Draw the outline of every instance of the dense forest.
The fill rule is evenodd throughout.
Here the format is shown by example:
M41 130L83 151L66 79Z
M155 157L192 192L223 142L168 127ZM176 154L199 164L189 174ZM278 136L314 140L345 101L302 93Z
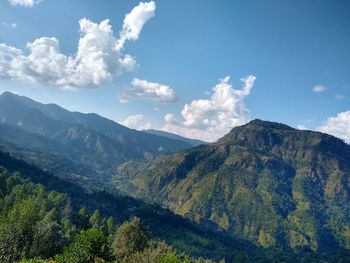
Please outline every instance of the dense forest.
M100 211L96 210L91 213L84 207L75 212L71 207L70 200L66 194L50 191L46 191L43 185L33 183L22 177L19 172L11 173L1 166L0 175L0 194L1 198L0 207L0 262L42 262L42 259L51 260L50 262L82 262L203 262L212 262L204 259L191 259L188 255L178 253L163 241L151 239L149 231L143 227L139 218L135 217L119 225L115 224L113 217L102 217Z

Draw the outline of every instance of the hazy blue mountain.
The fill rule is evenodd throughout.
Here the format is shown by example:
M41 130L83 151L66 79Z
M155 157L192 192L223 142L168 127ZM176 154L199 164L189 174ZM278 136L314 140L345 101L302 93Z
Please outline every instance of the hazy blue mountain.
M85 114L77 112L71 112L55 104L41 104L23 96L19 96L9 92L5 92L0 97L0 140L7 142L33 153L24 157L25 160L32 161L41 167L46 169L51 167L42 167L43 161L35 159L35 151L67 160L76 166L85 167L85 174L80 176L100 177L102 181L108 179L117 165L130 160L148 160L162 154L167 154L192 147L189 143L146 133L130 129L96 114Z
M162 136L168 138L174 139L185 142L195 147L196 146L204 144L208 144L209 143L199 140L186 138L179 135L168 132L158 130L150 129L148 130L144 130L144 132L151 134Z

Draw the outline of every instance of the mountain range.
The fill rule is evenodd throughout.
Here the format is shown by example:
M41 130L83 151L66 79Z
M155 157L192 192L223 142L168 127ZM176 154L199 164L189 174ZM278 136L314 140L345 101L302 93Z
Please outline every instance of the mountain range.
M133 130L93 113L87 114L76 112L71 112L55 104L42 104L23 96L16 95L10 92L5 92L0 97L0 143L10 151L28 161L66 177L79 178L92 178L101 181L108 180L117 165L130 160L149 160L157 156L192 147L190 143L180 140ZM57 162L66 167L65 172L56 166Z

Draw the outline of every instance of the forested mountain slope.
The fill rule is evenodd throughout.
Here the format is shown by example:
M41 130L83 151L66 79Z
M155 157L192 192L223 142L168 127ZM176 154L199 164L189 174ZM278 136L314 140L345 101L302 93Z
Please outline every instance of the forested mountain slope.
M177 213L193 219L197 222L213 221L234 236L247 240L264 247L278 247L295 249L310 249L314 251L335 251L342 248L350 249L350 146L335 137L317 132L297 130L282 124L255 120L245 125L235 128L216 143L200 146L168 156L158 158L148 163L130 162L120 166L114 178L115 185L122 191L136 197L165 206Z
M196 225L168 210L162 208L156 205L149 205L143 202L130 197L111 194L106 191L100 190L93 186L90 187L90 193L78 185L56 177L22 161L14 158L8 154L0 151L0 173L6 168L8 174L18 172L19 174L11 179L14 183L18 182L40 184L34 187L26 186L29 190L20 193L20 197L25 199L36 198L42 198L43 187L48 191L54 191L62 194L55 196L62 201L59 205L59 211L67 214L65 218L63 214L60 223L61 224L65 223L62 220L69 218L74 221L74 216L70 213L77 213L80 208L85 207L90 214L97 210L101 213L101 217L113 217L114 223L119 224L135 216L141 219L142 224L151 232L152 238L165 241L174 247L180 252L185 252L191 256L211 258L218 260L224 258L230 261L236 258L242 258L251 261L265 258L263 251L254 245L244 241L229 237L224 233L215 232ZM7 188L0 175L0 205L2 196L10 194L11 190ZM3 214L7 219L8 213L0 207L0 214ZM52 202L44 200L42 205L44 206L46 213L51 205L45 206L45 202ZM23 222L27 222L31 220L24 213ZM2 222L0 217L0 227L6 227L5 222ZM37 214L32 216L43 218L46 216ZM43 212L40 208L41 203L37 203L39 210ZM13 208L7 205L7 209ZM55 244L47 244L51 246Z

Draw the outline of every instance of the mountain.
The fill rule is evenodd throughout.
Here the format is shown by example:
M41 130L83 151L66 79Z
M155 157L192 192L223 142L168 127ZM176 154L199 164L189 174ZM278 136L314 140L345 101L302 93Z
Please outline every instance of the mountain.
M160 204L179 214L198 222L210 222L238 237L263 247L279 247L296 251L307 250L322 252L350 249L350 145L335 137L317 132L296 130L284 124L255 120L247 124L233 129L225 136L215 143L200 146L168 156L162 156L150 162L131 162L120 165L114 178L114 183L120 190L132 196L154 203Z
M189 144L193 146L193 147L198 146L204 144L209 144L206 142L194 139L191 139L180 136L179 135L163 131L151 129L148 130L144 130L143 132L156 135L161 136L172 139L178 140Z
M55 164L55 159L59 160L63 159L72 164L69 175L73 177L85 176L103 181L108 180L117 165L130 160L149 160L162 154L169 154L193 146L188 143L130 129L96 114L85 114L66 110L55 104L41 104L23 96L19 96L9 92L5 92L0 97L0 140L5 144L10 144L20 149L17 154L29 153L22 158L45 169L54 168L42 165L47 162L47 158L39 159L38 155L47 155ZM83 174L76 174L75 166L84 170ZM59 173L59 169L53 171ZM66 171L63 175L68 176ZM10 146L9 151L14 148Z

